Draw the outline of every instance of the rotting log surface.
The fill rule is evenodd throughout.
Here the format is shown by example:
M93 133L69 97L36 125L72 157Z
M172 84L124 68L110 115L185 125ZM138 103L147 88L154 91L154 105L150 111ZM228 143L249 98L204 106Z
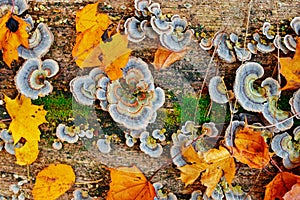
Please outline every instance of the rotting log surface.
M51 144L43 139L39 146L41 151L37 160L29 167L31 176L35 177L39 171L51 163L67 163L73 166L76 173L77 182L87 180L96 180L102 177L103 181L95 185L85 185L84 187L90 187L90 193L99 195L99 199L104 199L108 186L109 181L108 172L103 168L102 164L112 167L122 165L136 164L149 176L162 165L169 162L168 153L165 153L159 161L152 159L135 149L129 149L121 144L114 145L114 151L107 155L101 155L91 148L82 148L83 144L73 145L64 145L64 149L58 152L52 149ZM71 51L75 41L75 15L77 10L85 5L87 1L56 1L41 1L39 2L30 2L30 8L28 12L36 20L42 21L50 27L55 39L50 51L44 58L51 58L59 62L60 68L59 74L51 80L55 91L69 91L69 81L81 73L72 58ZM249 6L249 1L231 0L192 1L166 0L160 1L163 13L179 14L186 17L192 27L202 25L208 30L214 33L220 30L225 30L229 33L234 32L240 35L245 31ZM193 89L197 90L203 79L211 54L200 49L197 44L193 42L193 47L186 58L172 66L172 70L154 74L156 84L163 87L173 86L176 93L190 93ZM262 26L264 20L268 20L273 24L299 15L300 0L282 1L278 4L273 1L260 0L252 2L249 25L249 34ZM241 185L245 191L249 191L253 199L263 199L264 187L274 176L274 168L270 168L268 172L251 169L239 163L236 178L233 182ZM9 184L14 184L28 176L26 167L16 165L14 157L2 151L0 155L0 195L11 196L12 192L8 190ZM203 189L198 181L192 186L184 188L181 182L175 179L180 173L170 165L162 169L152 181L161 181L167 189L175 193L179 199L189 199L189 193L199 187ZM1 66L0 71L0 85L1 91L11 97L17 94L14 84L14 76L22 62L22 58L12 69ZM126 18L133 15L133 1L126 1L112 0L106 3L111 5L113 10L106 11L112 15L120 15ZM240 63L226 64L215 58L209 76L218 73L224 75L229 80L233 80L234 72ZM275 56L259 54L252 59L259 62L267 69L274 70L277 65ZM142 52L135 51L135 55L143 57L146 61L151 61L153 53L148 45ZM23 189L28 197L32 198L30 191L34 183L25 184ZM72 190L80 187L76 185L59 199L71 199ZM8 116L3 114L4 108L0 107L0 118ZM192 7L188 9L183 6L188 2ZM178 82L165 83L167 81L178 80ZM40 9L42 4L46 9ZM126 10L122 8L125 4Z

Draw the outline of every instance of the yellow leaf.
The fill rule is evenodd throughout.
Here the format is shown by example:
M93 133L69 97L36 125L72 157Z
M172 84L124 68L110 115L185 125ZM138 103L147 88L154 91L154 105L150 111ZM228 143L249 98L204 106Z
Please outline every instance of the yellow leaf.
M186 55L186 50L183 50L179 52L174 52L162 47L159 47L156 52L155 54L154 61L152 64L154 65L155 69L159 70L165 68L169 67L172 64L178 60L179 60L184 57L185 53Z
M17 159L16 164L23 165L29 165L33 163L37 158L39 153L38 146L38 141L27 141L24 145L23 147L19 148L15 148L15 155Z
M105 71L108 76L112 81L122 77L122 70L126 65L129 59L132 50L128 48L127 49L128 41L127 37L126 35L122 35L119 33L117 33L110 38L110 41L106 41L106 42L101 41L100 44L91 51L82 64L82 67L97 66L98 66L103 70Z
M34 141L40 141L40 131L38 127L41 124L47 122L45 118L46 112L43 108L43 106L31 105L31 99L26 97L23 95L19 95L13 100L8 97L4 94L4 98L6 109L12 120L9 126L9 131L11 131L14 142L15 145L22 137L26 139L27 142Z
M27 48L28 48L28 33L26 32L26 28L28 25L25 21L18 17L11 14L13 13L9 12L1 18L0 19L0 50L2 50L3 54L3 59L6 64L10 67L13 60L18 60L18 52L17 48L21 45L22 45Z
M35 200L54 200L56 199L63 194L68 190L71 188L75 181L75 175L73 170L71 166L64 164L51 164L51 165L39 172L36 178L36 180L32 193Z
M299 76L300 70L300 38L297 38L297 44L295 53L293 59L289 57L284 58L280 58L280 66L281 64L280 72L285 78L287 80L287 84L281 89L283 90L294 89L298 89L300 86L300 74Z
M107 200L121 200L119 199L126 200L153 200L156 195L155 190L153 186L146 178L140 170L135 166L131 167L120 167L115 169L111 168L109 169L111 174L110 173L111 178L110 189L108 193Z

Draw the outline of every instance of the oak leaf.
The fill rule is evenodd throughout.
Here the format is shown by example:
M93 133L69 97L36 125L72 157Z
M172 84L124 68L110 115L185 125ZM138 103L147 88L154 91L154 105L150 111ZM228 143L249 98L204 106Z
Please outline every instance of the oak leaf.
M105 32L108 28L111 22L107 14L99 13L97 10L99 2L94 4L90 4L86 6L81 10L77 12L76 17L76 30L78 34L76 38L76 42L73 48L72 53L73 56L77 65L82 68L85 67L92 67L96 66L93 62L89 65L85 64L85 66L82 65L88 55L92 52L94 48L98 46L102 40L101 37Z
M28 25L25 21L18 17L13 15L12 14L11 12L7 12L1 19L0 17L0 50L2 50L3 54L3 59L6 64L10 67L13 60L18 60L18 52L17 48L21 45L22 45L27 48L28 48L28 33L26 32L26 28Z
M277 174L273 179L266 187L264 200L272 200L276 198L283 199L283 197L287 192L291 190L292 186L296 184L300 184L300 176L298 176L288 172L281 172Z
M202 155L203 154L197 154L193 147L191 146L182 149L182 154L184 158L188 164L178 168L181 172L180 179L186 184L184 185L192 184L200 175L203 172L201 176L201 183L207 187L206 195L210 197L213 191L217 185L223 175L227 181L230 185L235 175L235 164L234 160L226 148L222 147L218 149L212 149Z
M155 190L152 184L148 181L144 175L136 166L131 166L133 167L119 167L115 169L114 168L110 168L110 174L111 178L110 189L108 193L107 200L121 200L119 199L126 200L153 200L156 195Z
M23 165L29 165L33 163L37 158L39 153L38 146L38 141L28 141L20 148L15 148L15 152L16 160L17 158L16 164Z
M132 50L128 48L127 49L128 41L127 36L125 35L121 35L119 32L111 37L109 41L103 42L103 41L96 47L93 50L87 57L84 62L83 61L82 67L87 67L92 65L97 66L99 66L102 70L106 71L105 72L112 81L121 78L123 74L122 70L126 65L129 59Z
M297 38L297 44L295 53L293 59L289 57L281 58L280 59L280 66L281 64L280 72L285 78L287 82L287 84L280 90L297 89L300 87L300 38Z
M43 110L43 106L32 105L31 99L19 94L15 99L11 99L5 95L4 96L5 105L6 109L12 120L9 126L9 130L12 134L13 139L15 144L22 138L26 139L26 141L40 141L40 131L38 127L41 124L47 122L45 118L47 111Z
M46 199L50 200L54 200L56 199L63 194L69 189L71 188L75 181L75 174L71 166L64 164L51 164L38 173L34 187L32 191L33 196L35 200L42 200Z
M170 66L170 65L184 57L185 53L186 55L186 50L183 50L179 52L175 52L162 47L159 47L155 53L154 60L152 64L153 64L156 70L158 70L166 68Z
M234 157L239 161L247 165L252 168L262 169L263 168L269 163L270 159L269 148L263 137L261 136L261 132L257 131L254 131L252 128L246 127L245 128L237 130L236 133L234 140L233 138L234 145L233 147L227 146L232 149L233 157Z

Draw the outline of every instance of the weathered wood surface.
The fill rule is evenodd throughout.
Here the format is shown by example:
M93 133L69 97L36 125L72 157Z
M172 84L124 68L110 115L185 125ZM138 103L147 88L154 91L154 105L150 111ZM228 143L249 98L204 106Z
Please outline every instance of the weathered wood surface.
M161 166L169 162L168 150L159 160L149 158L137 150L129 149L122 145L114 145L114 151L106 155L100 154L91 148L84 149L80 143L77 147L73 145L65 145L62 151L57 152L43 139L39 146L41 151L37 160L30 167L30 176L35 177L40 170L51 163L67 163L72 165L76 173L77 181L103 179L98 185L84 185L90 188L91 193L100 195L99 199L103 199L108 188L109 179L106 171L101 168L102 164L112 167L122 165L136 164L149 176ZM71 51L75 41L75 14L78 9L84 6L87 2L83 1L40 1L39 3L30 2L31 7L28 12L35 20L44 21L51 29L55 37L55 41L50 51L44 58L52 58L60 63L60 73L51 80L55 90L69 91L69 81L81 72L72 59ZM246 30L247 14L249 10L249 1L231 0L191 1L169 0L160 1L163 13L179 14L187 18L191 26L202 25L212 32L226 29L229 33L234 32L242 36ZM183 92L192 93L201 86L211 54L200 49L195 41L192 49L188 54L186 58L174 65L170 71L166 70L155 74L156 84L166 89L171 86L179 94ZM268 20L273 24L299 15L300 0L293 0L277 2L269 0L252 1L250 14L249 33L262 26L264 20ZM234 183L240 184L254 199L262 199L265 185L271 180L274 175L272 166L267 172L251 169L243 165L239 165ZM9 196L13 193L7 189L11 185L27 177L27 168L14 164L15 158L2 151L0 155L0 195ZM199 186L200 182L192 187L184 188L181 182L175 179L180 174L170 165L161 170L152 181L161 181L171 191L178 195L179 199L190 199L188 193ZM0 91L12 97L17 93L14 84L14 76L19 66L15 66L11 69L0 66ZM229 80L233 79L235 69L238 67L239 63L231 64L226 64L215 59L211 67L210 75L217 73L224 75ZM113 0L105 2L115 8L109 12L119 14L125 18L133 15L133 1L126 1ZM265 68L273 70L277 65L275 57L259 54L252 59L261 62ZM30 183L23 188L28 198L32 198L30 191L34 185ZM74 189L80 187L76 185L66 194L59 199L71 199L70 195ZM40 4L45 6L45 10L35 10L34 7L39 8ZM151 55L147 49L142 51L144 55ZM193 6L188 9L183 6L188 3ZM148 45L149 51L154 48ZM4 112L3 106L0 111ZM127 6L123 10L122 6Z

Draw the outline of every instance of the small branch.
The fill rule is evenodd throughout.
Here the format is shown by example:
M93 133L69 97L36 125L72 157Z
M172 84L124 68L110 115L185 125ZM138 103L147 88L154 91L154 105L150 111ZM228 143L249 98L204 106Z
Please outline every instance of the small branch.
M98 183L102 181L103 181L102 177L101 179L92 181L80 182L76 182L73 184L78 185L92 184Z

